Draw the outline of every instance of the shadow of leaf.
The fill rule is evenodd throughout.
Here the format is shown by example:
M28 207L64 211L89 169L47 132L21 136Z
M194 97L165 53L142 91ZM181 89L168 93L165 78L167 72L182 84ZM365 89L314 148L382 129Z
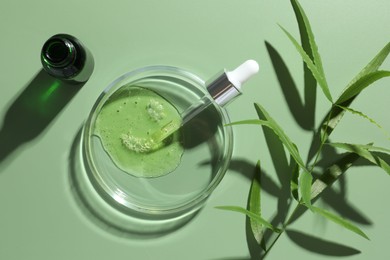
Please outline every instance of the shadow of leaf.
M294 118L300 127L306 130L312 130L314 126L314 118L315 96L315 79L314 82L314 87L305 87L305 100L308 104L307 108L303 103L296 85L287 66L283 60L281 56L273 46L269 43L265 42L266 47L272 63L275 72L280 86L288 106ZM308 82L310 82L309 76L306 76ZM307 83L307 86L312 85L312 83ZM307 73L304 75L308 75Z
M245 225L246 231L246 240L250 255L250 257L246 259L251 260L259 259L259 257L262 253L262 249L260 245L257 242L253 234L251 227L249 218L247 216Z
M247 180L252 180L254 171L256 166L252 163L245 159L235 158L237 159L232 159L229 166L229 169L239 173L243 176L244 176L249 179ZM262 171L262 190L275 197L278 197L280 192L280 188L267 174Z
M371 225L372 223L363 213L359 212L358 208L350 204L347 200L346 185L347 187L347 177L345 173L343 173L337 178L338 190L337 192L334 188L335 183L332 183L336 180L327 179L326 176L319 176L320 179L332 186L330 187L320 194L322 201L332 208L341 215L348 219L361 224L366 225ZM324 170L321 171L326 173L325 171L328 166L333 164L334 162L339 161L338 166L340 169L346 167L347 164L352 163L356 166L360 160L359 161L359 157L353 154L345 155L347 154L338 154L335 148L330 146L325 146L322 151L322 155L323 159L317 163L320 167Z
M335 211L337 212L345 218L364 225L372 225L372 222L365 215L352 205L345 199L340 199L340 194L333 189L328 189L323 193L321 197L323 201Z
M289 238L296 244L301 247L311 252L323 255L330 256L349 256L356 255L362 252L351 247L347 246L337 243L319 238L309 235L303 233L299 231L291 230L287 230L286 233Z
M214 258L209 260L253 260L252 258L244 257L222 257L220 258Z
M250 256L249 258L242 258L248 260L255 260L260 258L263 252L261 248L254 237L253 233L251 229L250 222L248 218L246 218L246 235L247 245L249 250ZM252 180L256 167L256 165L250 162L245 159L233 159L230 164L229 169L239 173L244 176L250 180ZM281 189L262 169L261 178L261 189L269 194L275 198L279 198L281 193ZM276 225L280 223L281 218L277 213L277 216L272 220L272 224ZM264 236L268 237L263 239L267 240L273 233L266 232ZM220 258L223 259L239 259L237 258ZM285 214L286 210L282 213Z
M346 173L350 167L358 165L360 160L358 155L352 153L336 154L333 148L323 154L324 157L333 157L333 162L328 160L320 161L321 168L323 168L322 175L319 175L313 185L313 188L319 182L323 184L323 188L316 193L312 193L314 202L321 198L325 203L341 215L350 220L365 225L373 225L369 218L359 211L358 208L350 204L347 199L347 193L346 188L347 184ZM290 219L289 224L291 224L307 211L307 207L302 206L298 208L293 218ZM334 186L336 181L340 188L336 191ZM328 164L328 168L324 166Z

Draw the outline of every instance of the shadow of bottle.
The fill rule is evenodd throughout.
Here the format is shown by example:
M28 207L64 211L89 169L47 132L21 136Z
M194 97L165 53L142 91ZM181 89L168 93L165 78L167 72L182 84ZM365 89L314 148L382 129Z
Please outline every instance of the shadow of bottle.
M12 153L20 146L36 138L43 133L54 119L63 109L85 83L73 83L59 80L49 75L42 69L41 69L31 81L27 85L23 91L9 107L4 117L2 127L0 131L0 164Z

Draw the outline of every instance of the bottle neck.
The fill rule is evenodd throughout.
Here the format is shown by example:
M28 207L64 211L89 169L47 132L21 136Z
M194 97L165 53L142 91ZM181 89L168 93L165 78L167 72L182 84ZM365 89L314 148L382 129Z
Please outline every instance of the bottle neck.
M51 67L60 68L64 68L71 65L75 60L77 55L77 51L73 43L69 40L65 38L59 37L55 37L46 42L43 47L42 54L42 58L45 63L46 64Z
M81 75L82 79L78 79L83 70L85 71L87 60L87 54L85 47L73 36L65 34L57 34L50 38L43 46L41 53L41 62L46 72L53 76L62 80L74 80L84 82L89 78L91 71L87 68L88 75ZM89 58L93 64L92 57Z

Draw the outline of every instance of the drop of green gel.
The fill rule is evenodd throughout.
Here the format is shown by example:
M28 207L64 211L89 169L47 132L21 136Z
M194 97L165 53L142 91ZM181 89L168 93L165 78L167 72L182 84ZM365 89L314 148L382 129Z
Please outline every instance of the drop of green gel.
M155 143L151 135L159 131L169 123L175 122L179 126L181 122L181 116L173 105L155 92L142 87L130 86L124 86L111 96L103 106L96 119L94 134L99 137L104 149L118 168L132 175L139 177L157 177L165 175L176 169L180 162L184 150L180 143L178 131L161 143Z

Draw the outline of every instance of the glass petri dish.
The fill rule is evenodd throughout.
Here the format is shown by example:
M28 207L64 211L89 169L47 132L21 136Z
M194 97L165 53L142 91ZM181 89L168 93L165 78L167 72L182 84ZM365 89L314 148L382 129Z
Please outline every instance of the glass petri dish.
M179 129L180 142L184 150L177 168L164 176L153 178L137 177L122 170L115 164L103 146L101 141L95 132L97 118L103 107L112 95L123 88L140 87L152 90L170 103L181 113L197 101L206 95L207 91L203 80L197 76L185 70L179 68L166 66L149 66L127 73L116 80L106 88L97 100L83 128L81 148L83 163L86 175L83 181L88 182L89 188L95 190L85 196L96 213L113 225L132 232L162 232L183 224L191 218L204 204L206 200L221 181L228 167L232 155L233 139L231 126L224 126L230 121L226 110L213 103Z

